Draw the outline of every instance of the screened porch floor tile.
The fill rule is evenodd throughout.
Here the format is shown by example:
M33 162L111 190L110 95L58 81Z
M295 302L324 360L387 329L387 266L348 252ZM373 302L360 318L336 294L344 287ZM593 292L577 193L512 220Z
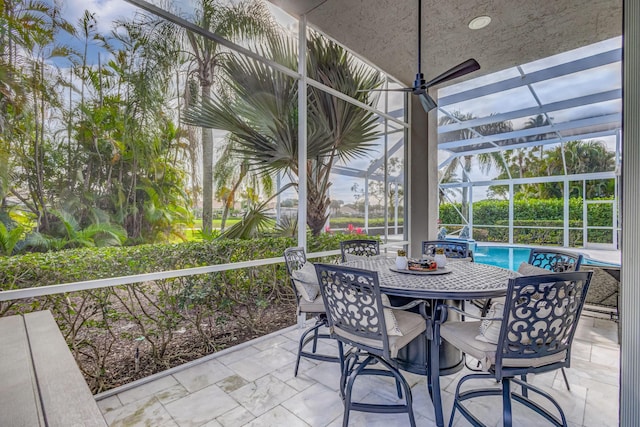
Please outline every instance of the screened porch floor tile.
M173 369L164 376L140 385L133 384L104 395L97 401L109 426L141 426L145 425L250 427L342 426L343 408L338 392L339 364L302 359L297 378L293 374L300 330L294 327L240 346L236 349L205 358L200 363L189 363L181 370ZM555 397L564 409L571 427L617 426L619 370L619 347L617 343L617 324L610 320L582 316L576 336L571 368L566 370L572 390L567 390L559 371L529 377L530 381ZM412 389L417 426L434 426L434 412L427 390L425 378L407 374ZM408 414L371 414L352 411L349 423L350 427L365 426L403 427L408 425ZM356 395L375 403L397 400L394 383L377 377L355 390ZM501 401L490 398L471 400L471 408L490 426L501 425ZM449 420L455 387L459 379L469 371L465 370L441 379L445 426ZM545 421L518 404L514 404L515 425L526 427L547 425ZM453 426L470 425L458 414L454 420ZM322 350L335 352L337 346L322 344Z

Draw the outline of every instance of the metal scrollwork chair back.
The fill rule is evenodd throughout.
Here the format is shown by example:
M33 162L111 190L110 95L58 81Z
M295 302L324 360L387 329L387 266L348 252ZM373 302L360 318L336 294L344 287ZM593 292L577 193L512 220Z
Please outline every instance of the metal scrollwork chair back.
M472 257L468 243L464 242L441 240L437 240L433 241L422 241L422 255L433 256L436 254L436 249L444 249L444 253L447 258L462 259Z
M346 256L347 254L359 256L374 256L380 254L380 243L378 240L358 239L350 240L341 241L340 244L342 259L343 263L347 261Z
M324 298L331 335L340 341L353 346L353 350L346 356L340 382L340 391L345 407L343 426L347 427L350 410L379 413L389 413L408 412L411 427L416 425L412 409L412 396L410 387L392 360L400 349L426 330L426 322L421 314L392 309L380 290L378 272L365 270L339 265L315 264L323 300ZM399 399L404 395L405 404L373 404L352 401L352 389L356 378L361 375L380 375L394 378ZM400 335L390 335L386 310L392 311L395 327L401 331ZM378 369L366 368L375 362L387 369ZM411 308L424 302L415 301L402 308Z
M505 426L512 426L511 399L524 404L557 426L567 426L566 418L561 407L550 394L526 382L524 375L531 373L541 373L570 366L571 347L580 315L582 311L592 274L586 271L557 273L535 276L524 276L510 279L497 343L489 343L476 339L479 322L445 322L448 310L445 305L439 306L434 331L436 341L442 338L450 342L464 352L483 362L484 369L488 372L470 374L463 377L457 385L451 419L457 410L474 425L484 425L476 422L468 407L463 406L464 401L482 396L503 395L503 420ZM501 384L501 388L461 389L463 384L470 380L488 378L493 378ZM553 414L539 403L528 398L531 391L545 398L554 406L560 417ZM511 389L511 381L523 388L521 394Z
M583 255L561 250L551 249L535 248L531 250L528 263L535 266L556 272L579 271L583 259Z
M332 339L330 335L326 333L320 333L319 329L324 326L328 326L325 307L321 296L319 295L312 301L306 301L298 290L292 272L302 269L307 261L305 250L301 247L293 247L285 249L284 254L285 264L296 299L299 314L309 314L315 316L316 320L315 324L306 330L300 337L297 356L294 371L294 376L297 376L301 357L324 361L341 363L340 364L342 370L344 360L342 344L338 341L338 356L317 353L317 347L318 339ZM306 349L306 346L312 342L311 352Z

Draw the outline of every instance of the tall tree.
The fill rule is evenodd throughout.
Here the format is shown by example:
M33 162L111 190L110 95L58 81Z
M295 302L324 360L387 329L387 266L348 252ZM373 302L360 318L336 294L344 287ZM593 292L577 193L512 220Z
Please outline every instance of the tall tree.
M542 158L534 154L537 148L511 150L505 151L505 158L512 176L525 177L532 177L568 175L613 171L615 167L615 153L608 150L602 141L569 141L545 150ZM542 182L533 184L520 185L518 192L521 196L541 198L562 198L564 193L563 184ZM587 193L583 197L612 197L614 191L612 182L601 185L603 183L588 182L586 186ZM576 196L582 195L582 185L570 184L570 193ZM491 186L491 191L502 194L507 191L506 186ZM506 179L510 176L504 171L495 179Z
M263 3L258 1L246 1L229 5L219 0L200 0L194 22L200 27L228 40L243 40L268 36L272 34L273 24L270 14ZM196 79L200 87L200 96L202 100L210 100L218 71L218 67L224 63L228 57L228 51L217 42L187 31L183 33L188 43L191 62L189 76ZM202 128L202 175L203 233L210 233L212 229L214 143L212 128Z
M234 94L230 99L216 98L205 100L185 117L189 123L228 131L234 134L238 142L233 151L248 160L252 168L267 173L282 171L300 179L307 179L307 224L315 236L322 231L328 215L330 203L329 194L331 169L338 160L346 161L365 154L376 135L377 118L371 113L322 91L310 88L308 94L308 163L301 168L297 161L298 146L297 131L297 82L260 62L247 58L237 56L225 66L225 82ZM308 42L308 67L311 77L364 103L373 103L366 92L360 90L380 86L380 75L362 65L356 64L348 53L338 45L313 33ZM265 56L291 68L296 68L296 50L293 42L282 37L270 41L263 51Z
M0 157L10 157L0 172L3 191L2 206L9 191L23 202L24 206L36 216L40 225L46 226L48 197L45 182L49 174L47 169L51 159L48 147L51 142L46 132L50 111L59 107L59 99L55 83L56 67L50 63L52 58L67 55L67 50L53 41L57 33L72 32L73 28L63 19L57 5L39 1L23 2L10 0L3 2L0 8L0 21L3 25L0 34L0 109L2 113L0 121L0 138L2 142ZM11 185L7 182L11 176Z
M481 136L493 135L512 131L513 127L510 121L499 121L475 127L462 128L456 131L446 133L440 136L438 142L445 142L475 138ZM446 168L441 174L442 182L447 182L446 179L454 179L458 176L455 171L461 169L461 182L468 182L472 168L474 156L468 155L454 157L448 164ZM506 164L500 152L492 152L474 155L482 172L487 172L494 167L501 171L506 170ZM468 121L477 118L471 113L464 114L454 110L450 115L442 117L439 121L440 126ZM462 213L465 220L468 219L469 187L463 185L462 190Z

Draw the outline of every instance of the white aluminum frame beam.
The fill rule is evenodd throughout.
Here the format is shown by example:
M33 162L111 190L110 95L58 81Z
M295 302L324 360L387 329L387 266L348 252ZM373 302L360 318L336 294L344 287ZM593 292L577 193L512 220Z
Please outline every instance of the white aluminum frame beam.
M438 148L444 150L494 142L498 141L523 138L560 131L577 130L590 126L605 125L611 125L613 130L619 128L622 117L621 113L615 113L606 115L564 122L552 125L523 129L515 131L469 139L447 142L438 144ZM546 140L534 141L539 145L546 143ZM511 145L503 145L502 148L506 150L510 149Z
M464 91L439 98L438 103L442 107L466 101L487 95L520 87L558 77L621 61L622 57L622 49L618 48L605 52L558 65L533 72L522 77L519 76L493 83L473 89Z
M560 138L553 138L545 140L535 141L530 141L522 143L505 146L498 146L483 148L461 152L452 153L451 157L444 160L439 166L440 169L445 166L456 158L468 155L472 155L476 154L510 150L537 146L546 145L577 140L586 140L615 135L619 133L620 129L611 130L568 136Z
M603 172L568 175L545 176L521 178L503 179L499 180L477 181L473 182L471 181L439 184L441 188L459 188L466 187L489 186L502 185L506 186L513 182L514 185L525 184L544 183L570 181L595 180L604 179L615 179L617 174L613 171L608 172Z
M464 129L477 127L493 123L542 114L550 112L568 109L581 106L621 99L622 93L622 89L615 89L598 93L569 99L552 103L544 104L541 106L531 107L474 119L446 125L438 127L438 134L461 130Z

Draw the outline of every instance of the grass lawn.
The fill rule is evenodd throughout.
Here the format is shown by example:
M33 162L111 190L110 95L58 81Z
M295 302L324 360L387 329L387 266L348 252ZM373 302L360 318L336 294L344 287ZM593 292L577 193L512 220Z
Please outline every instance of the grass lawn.
M200 233L202 226L202 220L198 219L193 222L192 228L184 228L184 234L188 241L201 240ZM237 223L241 221L241 218L228 218L225 225L225 228L228 228ZM212 223L213 230L219 230L221 226L221 219L214 219Z

